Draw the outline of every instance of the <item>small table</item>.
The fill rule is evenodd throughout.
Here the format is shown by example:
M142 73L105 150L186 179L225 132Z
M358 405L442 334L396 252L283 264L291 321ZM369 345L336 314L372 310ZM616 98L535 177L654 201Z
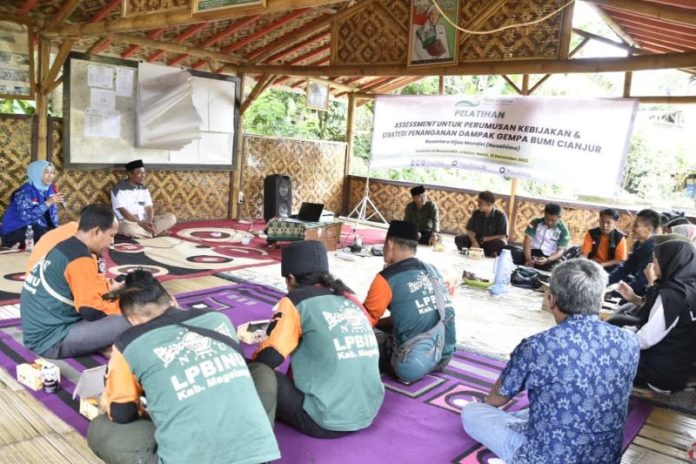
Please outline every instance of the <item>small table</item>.
M281 241L290 241L313 240L321 241L325 246L328 251L335 251L340 241L340 237L342 226L342 222L333 222L329 223L317 222L307 222L295 219L279 219L269 221L267 228L267 240L269 244Z

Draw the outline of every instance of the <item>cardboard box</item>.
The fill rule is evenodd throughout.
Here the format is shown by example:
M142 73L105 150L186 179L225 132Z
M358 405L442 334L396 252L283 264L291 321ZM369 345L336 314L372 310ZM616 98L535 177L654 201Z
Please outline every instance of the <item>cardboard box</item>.
M55 378L60 384L60 369L54 364L49 362L42 358L40 358L30 364L28 363L19 364L16 369L16 377L18 382L35 391L41 390L43 387L42 371L45 371L43 375Z
M100 398L104 390L104 378L107 366L104 365L89 369L82 372L73 392L73 399L80 396L79 410L80 414L91 420L100 414Z

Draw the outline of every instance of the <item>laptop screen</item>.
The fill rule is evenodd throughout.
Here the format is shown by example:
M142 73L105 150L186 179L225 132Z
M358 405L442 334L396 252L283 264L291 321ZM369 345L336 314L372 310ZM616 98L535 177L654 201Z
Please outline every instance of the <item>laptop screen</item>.
M303 202L300 208L297 218L300 220L308 222L319 222L323 210L324 204L315 203Z

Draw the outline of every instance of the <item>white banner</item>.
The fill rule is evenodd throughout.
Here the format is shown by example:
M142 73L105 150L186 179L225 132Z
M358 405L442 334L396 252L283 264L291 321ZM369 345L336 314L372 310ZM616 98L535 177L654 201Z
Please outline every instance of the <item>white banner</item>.
M638 102L630 99L603 99L581 100L562 98L442 96L378 96L376 100L372 146L372 168L427 167L459 168L521 178L528 178L561 184L592 186L592 190L612 191L621 180Z

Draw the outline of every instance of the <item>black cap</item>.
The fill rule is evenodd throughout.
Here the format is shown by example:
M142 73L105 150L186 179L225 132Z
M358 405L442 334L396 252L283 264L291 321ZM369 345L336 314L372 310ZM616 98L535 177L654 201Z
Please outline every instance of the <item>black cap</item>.
M419 195L425 193L425 189L423 185L422 185L411 188L410 191L411 195L414 196Z
M415 224L404 221L398 220L392 220L388 229L387 234L387 238L400 238L408 240L418 241L419 237L418 227Z
M495 203L495 197L493 193L489 191L483 191L478 194L478 199L479 199L486 202L491 204Z
M329 268L327 250L322 242L313 240L294 242L282 249L281 268L281 274L284 278L290 274L298 276L315 273L329 273Z
M142 160L135 160L126 164L125 167L126 171L132 171L139 168L144 168L144 165Z

